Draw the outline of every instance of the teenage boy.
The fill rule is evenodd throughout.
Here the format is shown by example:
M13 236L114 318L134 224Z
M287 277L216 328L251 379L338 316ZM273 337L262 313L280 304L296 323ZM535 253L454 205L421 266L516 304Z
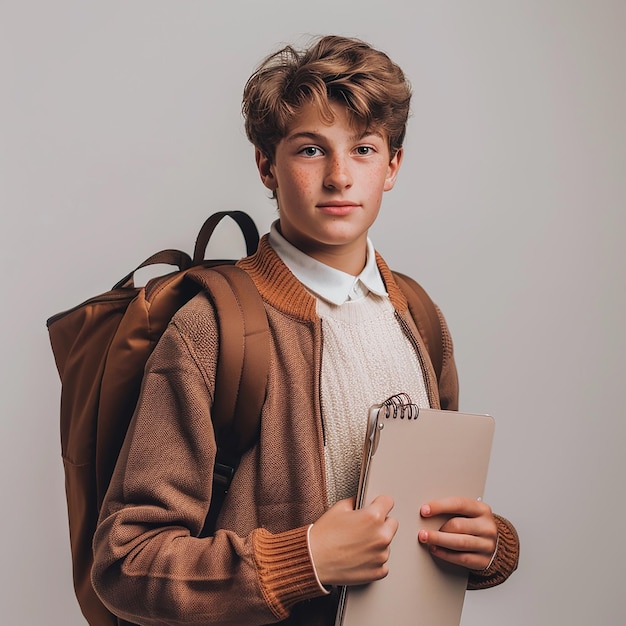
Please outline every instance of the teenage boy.
M374 250L367 233L377 216L384 192L393 187L401 165L411 91L401 70L383 53L358 40L332 36L322 38L302 53L289 46L268 58L245 85L243 111L261 179L277 200L279 218L254 255L238 263L253 279L263 299L271 331L271 366L259 441L241 460L212 536L200 537L210 503L215 444L210 418L216 367L216 316L203 293L177 313L149 361L138 407L106 498L95 538L94 586L105 603L122 618L142 624L333 624L338 586L364 583L385 577L391 541L397 529L392 499L383 493L356 512L353 507L368 407L404 391L420 406L457 409L457 379L449 333L441 315L445 351L442 372L438 381L423 342L407 309L407 302L384 261ZM484 503L462 497L420 504L422 516L445 514L451 518L439 531L419 531L418 539L438 558L469 568L469 588L489 587L504 581L516 569L519 545L514 527Z

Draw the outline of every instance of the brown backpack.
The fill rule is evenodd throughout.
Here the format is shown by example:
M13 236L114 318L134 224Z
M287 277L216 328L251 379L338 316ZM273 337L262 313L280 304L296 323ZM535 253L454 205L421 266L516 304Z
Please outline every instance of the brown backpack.
M242 453L254 444L259 433L261 409L265 398L269 365L269 330L262 299L248 274L236 267L233 260L204 260L206 248L216 226L226 215L236 221L244 235L248 255L256 250L259 239L258 231L250 216L240 211L217 212L206 220L197 237L193 258L178 250L164 250L153 255L122 279L109 291L48 319L47 324L52 348L61 382L61 443L65 480L75 592L84 616L92 626L116 626L123 623L102 604L91 585L92 540L101 506L138 399L146 362L175 312L203 288L217 311L219 330L219 357L212 417L219 449L214 470L212 499L204 531L210 533ZM393 275L409 302L409 309L424 340L439 379L443 354L440 323L433 302L415 281L399 273ZM167 263L179 270L151 280L143 287L134 287L134 275L138 268Z
M193 259L179 250L164 250L148 258L137 269L155 264L166 264L178 267L178 271L153 279L140 289L134 285L135 269L109 291L50 318L46 323L61 383L61 445L64 468L75 591L83 614L91 625L118 625L118 620L100 601L91 585L92 543L100 508L138 398L145 364L174 313L203 288L216 309L219 327L219 354L214 405L212 414L218 446L213 485L213 495L206 527L210 532L241 454L255 442L259 431L261 409L265 398L269 360L269 330L262 300L251 278L232 261L204 261L206 247L217 224L226 216L235 220L244 234L248 254L255 252L259 239L257 228L249 216L241 211L217 212L205 222L197 238Z

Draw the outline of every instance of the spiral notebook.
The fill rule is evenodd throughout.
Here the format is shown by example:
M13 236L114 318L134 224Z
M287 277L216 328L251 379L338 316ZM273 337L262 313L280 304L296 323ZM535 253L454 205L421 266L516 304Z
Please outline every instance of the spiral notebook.
M368 585L343 587L335 626L379 626L388 622L398 626L419 624L442 626L459 626L467 582L466 570L435 561L425 547L417 542L417 533L420 528L437 530L446 520L440 517L425 519L419 515L420 505L427 501L453 495L481 499L485 486L495 425L492 416L428 409L420 409L402 394L371 408L369 413L357 503L360 508L382 492L391 495L396 503L391 513L399 522L399 529L392 543L387 577Z

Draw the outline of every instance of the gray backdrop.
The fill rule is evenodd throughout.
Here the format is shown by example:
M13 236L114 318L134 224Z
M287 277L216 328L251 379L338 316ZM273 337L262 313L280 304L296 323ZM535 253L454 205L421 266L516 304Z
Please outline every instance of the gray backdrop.
M2 333L1 534L0 604L3 624L76 626L83 622L72 593L63 480L58 437L59 384L45 330L45 318L107 288L150 253L167 246L190 249L202 220L216 209L246 208L266 231L275 211L258 179L240 116L240 94L245 81L261 57L283 42L306 42L308 35L331 33L359 36L386 50L407 71L415 92L405 160L397 187L387 196L372 237L391 265L418 278L442 307L453 331L461 377L463 410L493 413L497 430L486 500L516 523L523 544L520 570L504 587L468 594L462 626L620 624L626 616L622 583L624 513L622 396L625 342L624 254L626 51L623 35L626 4L619 0L437 0L389 0L375 4L361 0L271 1L266 2L6 0L0 1L0 191L3 280ZM225 251L244 252L235 231L224 228Z

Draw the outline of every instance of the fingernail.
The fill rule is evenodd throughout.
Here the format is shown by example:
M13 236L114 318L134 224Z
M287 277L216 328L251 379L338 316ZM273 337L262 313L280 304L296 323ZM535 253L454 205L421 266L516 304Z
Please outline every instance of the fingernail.
M430 515L431 511L430 506L428 505L423 505L421 508L421 513L423 516L427 516Z
M418 538L421 543L426 543L428 539L428 535L427 531L423 530L420 530L418 533Z

